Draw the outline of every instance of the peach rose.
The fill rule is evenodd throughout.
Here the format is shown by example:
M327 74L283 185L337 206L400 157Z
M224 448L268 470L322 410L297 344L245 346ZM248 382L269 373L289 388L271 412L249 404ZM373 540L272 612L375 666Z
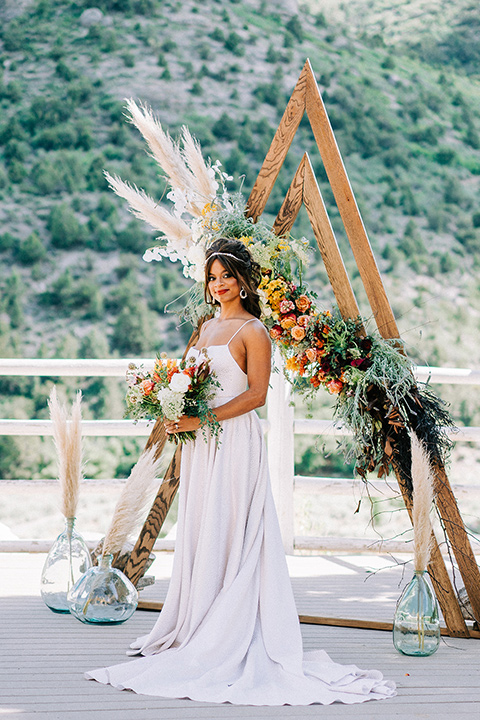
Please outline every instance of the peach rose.
M302 315L298 317L297 322L300 326L305 327L307 327L313 318L309 315Z
M297 342L302 340L305 336L305 330L301 327L299 325L295 325L291 330L291 335Z
M306 356L310 362L314 362L316 360L317 356L316 350L313 348L308 348L306 351Z
M311 304L311 303L310 299L305 295L303 294L298 297L296 301L296 305L298 309L300 312L304 312L310 308Z

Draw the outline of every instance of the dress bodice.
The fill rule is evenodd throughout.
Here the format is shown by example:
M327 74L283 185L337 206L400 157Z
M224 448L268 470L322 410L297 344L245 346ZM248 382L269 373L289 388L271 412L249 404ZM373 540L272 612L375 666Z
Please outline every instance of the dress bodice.
M211 361L210 366L215 373L220 386L215 388L215 395L212 401L212 407L216 407L229 401L229 400L245 391L247 387L247 376L239 366L232 355L228 344L223 345L213 345L203 348ZM195 348L191 348L188 353L187 358L194 357L196 361L203 352Z

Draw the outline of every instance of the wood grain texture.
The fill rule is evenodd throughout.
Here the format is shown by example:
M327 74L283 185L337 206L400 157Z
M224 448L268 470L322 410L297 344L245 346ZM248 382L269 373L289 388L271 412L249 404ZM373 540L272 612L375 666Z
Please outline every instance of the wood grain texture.
M145 564L153 548L155 542L159 534L164 521L178 489L180 473L181 445L179 445L176 450L153 504L143 528L127 563L124 572L134 585L143 575Z
M276 218L272 229L277 235L282 236L286 235L290 232L297 217L299 211L304 201L303 195L304 191L305 155L304 155L292 180L281 207Z
M264 209L289 149L305 111L305 104L307 69L306 65L300 75L263 163L260 170L247 202L247 208L246 215L256 222Z
M181 446L179 446L174 455L155 499L139 535L124 572L135 585L142 576L146 563L176 494L179 482L181 457ZM147 441L145 450L155 446L155 458L159 458L163 451L167 438L163 424L160 420L157 420ZM182 358L185 359L190 348L197 342L202 325L212 316L206 316L201 318L196 328L192 333Z
M324 165L360 274L371 307L380 333L386 338L397 338L399 334L395 319L388 300L368 238L338 146L310 65L308 61L304 69L307 76L306 110Z
M306 153L304 159L304 202L323 261L341 314L345 318L357 318L360 313L338 245L310 161Z
M480 572L451 485L444 469L441 465L437 464L434 468L435 502L452 549L470 601L475 618L480 624Z

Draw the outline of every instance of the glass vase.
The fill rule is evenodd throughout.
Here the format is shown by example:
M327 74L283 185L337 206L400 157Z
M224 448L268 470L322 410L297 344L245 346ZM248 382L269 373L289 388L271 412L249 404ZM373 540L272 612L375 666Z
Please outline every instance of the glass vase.
M429 582L428 581L426 572L416 572L398 600L393 623L393 642L395 647L400 653L411 656L428 656L434 653L438 649L440 641L440 631L439 614L437 601Z
M82 537L74 528L75 518L65 518L65 528L55 541L50 550L45 561L41 577L41 596L46 605L54 612L63 613L69 613L67 598L68 591L75 583L92 565L90 553Z
M68 597L69 611L79 620L86 623L106 624L111 623L123 623L132 615L138 605L138 594L136 588L126 576L118 569L112 567L113 555L107 554L102 557L98 566L93 566L81 577L70 591Z

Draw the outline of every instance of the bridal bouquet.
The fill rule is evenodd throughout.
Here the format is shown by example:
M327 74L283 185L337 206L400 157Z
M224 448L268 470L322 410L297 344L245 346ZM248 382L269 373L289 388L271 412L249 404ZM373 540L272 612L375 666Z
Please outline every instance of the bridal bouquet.
M198 417L205 438L207 429L218 439L221 428L210 408L209 403L219 385L214 372L210 369L210 360L204 352L199 362L192 358L185 361L179 361L161 356L156 359L153 371L147 371L130 363L127 372L128 389L126 395L127 409L125 415L136 419L161 419L175 422L183 415ZM176 444L195 438L195 430L169 434L168 439Z

